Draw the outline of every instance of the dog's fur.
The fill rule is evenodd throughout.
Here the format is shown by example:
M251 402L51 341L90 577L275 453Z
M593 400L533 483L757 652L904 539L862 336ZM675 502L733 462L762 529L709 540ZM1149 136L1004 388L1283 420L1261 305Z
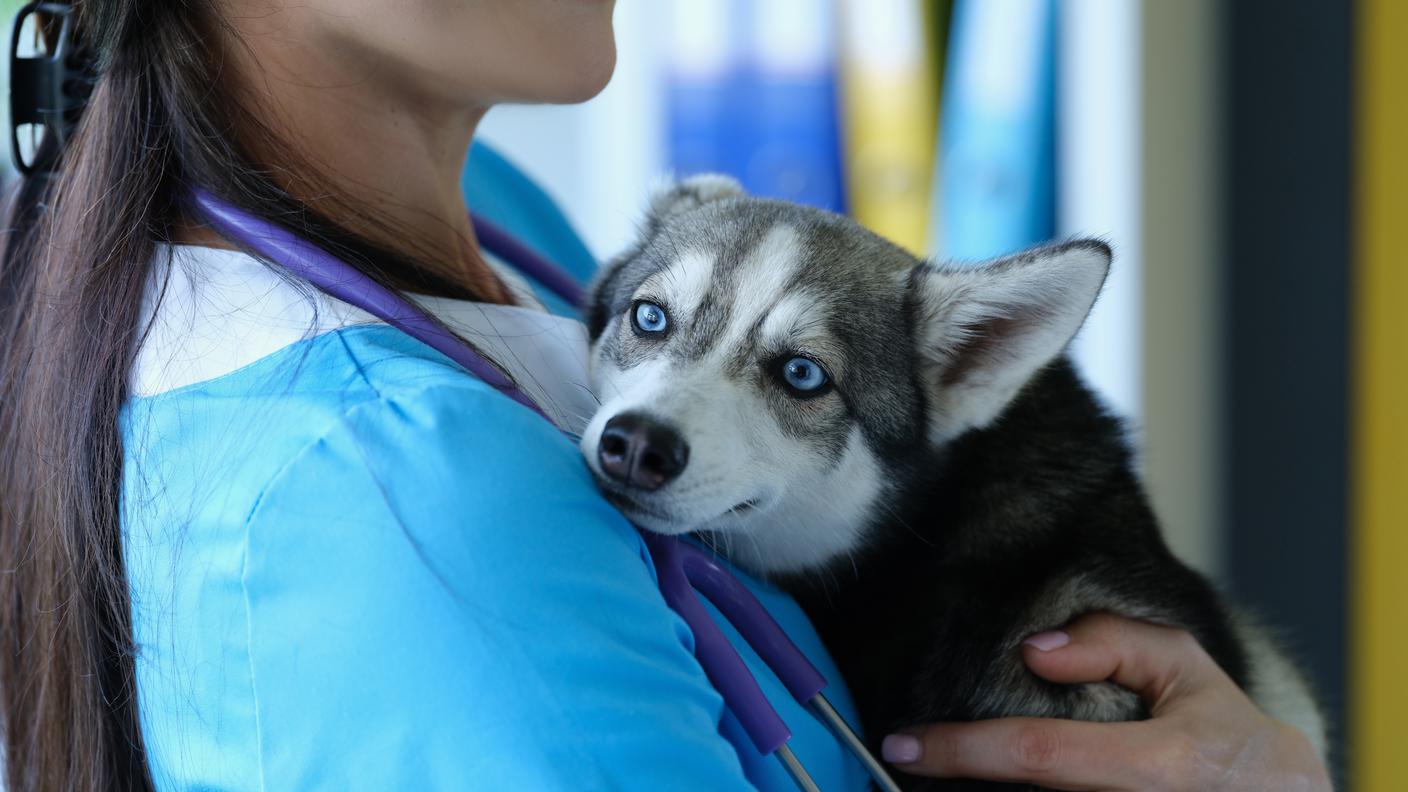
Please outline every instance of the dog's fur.
M697 533L740 565L784 584L801 600L841 668L872 739L913 723L1026 715L1113 721L1146 717L1137 695L1109 683L1063 686L1041 680L1023 666L1019 648L1024 637L1098 610L1185 628L1265 710L1300 727L1324 754L1323 724L1302 679L1260 631L1234 616L1206 580L1170 555L1136 474L1121 423L1103 408L1062 353L1093 304L1108 269L1111 251L1100 241L1074 241L971 267L925 263L838 215L746 196L726 177L697 177L656 195L637 245L607 266L595 287L587 322L593 339L593 385L603 404L583 437L583 452L607 495L644 528L667 533ZM597 444L606 421L629 410L672 426L689 444L688 465L679 477L657 490L635 490L603 474ZM816 398L798 399L776 376L781 362L800 352L824 365L835 388ZM633 331L631 313L640 299L665 307L671 328L658 339ZM906 779L910 787L955 789L984 784Z

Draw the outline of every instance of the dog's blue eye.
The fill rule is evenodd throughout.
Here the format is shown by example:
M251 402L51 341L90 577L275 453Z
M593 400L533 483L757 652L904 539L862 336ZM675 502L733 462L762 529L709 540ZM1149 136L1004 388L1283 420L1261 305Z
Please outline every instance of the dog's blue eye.
M807 393L817 391L828 383L828 376L821 366L811 359L803 357L793 357L786 361L783 368L783 378L787 385L797 391Z
M661 306L647 302L641 302L635 307L634 317L635 323L638 329L646 333L662 333L668 328L668 319L665 311Z

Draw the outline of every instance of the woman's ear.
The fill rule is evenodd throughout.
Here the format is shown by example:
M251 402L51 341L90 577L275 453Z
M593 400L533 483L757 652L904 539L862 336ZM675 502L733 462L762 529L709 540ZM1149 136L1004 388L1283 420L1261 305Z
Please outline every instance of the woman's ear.
M1090 311L1111 265L1111 248L1097 240L1080 240L1040 248L975 266L925 265L916 270L911 280L916 296L916 330L924 382L931 403L930 432L932 442L942 443L970 429L983 427L993 421L1035 374L1064 350Z

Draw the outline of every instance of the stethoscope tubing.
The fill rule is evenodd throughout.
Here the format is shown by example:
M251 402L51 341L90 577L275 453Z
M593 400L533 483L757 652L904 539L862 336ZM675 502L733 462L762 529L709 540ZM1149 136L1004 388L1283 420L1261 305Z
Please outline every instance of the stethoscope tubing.
M788 745L792 735L740 657L698 599L700 593L717 608L777 676L792 697L814 714L863 765L884 792L899 792L898 786L822 693L828 682L789 638L764 607L714 556L675 538L642 531L656 568L660 589L669 606L691 627L700 665L762 755L774 754L803 791L821 792ZM190 201L202 217L218 232L333 297L365 311L434 348L510 398L552 422L538 405L518 388L507 375L405 297L365 276L350 265L288 230L250 215L201 188L191 190ZM584 305L585 293L575 279L500 228L477 217L472 219L479 243L577 309Z
M506 396L546 418L546 414L500 370L403 296L365 276L350 265L284 228L261 220L218 199L207 191L197 188L192 191L192 201L210 225L223 235L242 244L329 295L364 310L442 353Z

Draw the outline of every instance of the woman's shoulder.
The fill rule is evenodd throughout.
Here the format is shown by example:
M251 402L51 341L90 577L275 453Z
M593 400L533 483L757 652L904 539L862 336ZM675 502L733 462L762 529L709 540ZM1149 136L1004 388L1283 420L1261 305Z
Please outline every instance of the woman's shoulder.
M418 575L426 568L437 577L455 581L454 588L476 587L470 599L481 603L495 601L539 576L526 564L555 569L575 565L599 575L603 567L615 569L614 575L649 571L641 562L643 546L636 532L599 494L573 443L541 417L466 376L447 376L392 354L380 361L363 360L370 394L349 405L280 465L248 515L248 547L294 575L303 574L281 546L288 538L287 526L295 525L331 544L311 557L341 557L344 564L356 565L349 553L364 553L367 565L386 570L384 552L412 551L420 561L404 568ZM535 597L547 592L538 582L529 582ZM254 580L263 570L254 564L246 572Z
M520 496L553 480L556 491L596 495L572 443L538 415L507 398L439 354L387 325L364 325L338 329L295 343L224 375L165 392L130 399L123 414L124 439L134 487L156 474L164 477L158 490L168 497L174 492L201 500L189 487L218 485L229 497L242 493L252 503L281 478L316 464L322 476L354 477L373 472L382 491L410 488L420 493L451 483L460 494L477 482L495 489L489 495L512 491ZM321 490L342 488L339 480L323 480ZM334 460L322 456L334 445L344 456ZM197 472L190 481L173 482L170 477Z
M286 456L355 411L377 414L376 405L388 399L407 400L425 399L449 406L455 393L474 400L479 410L504 411L513 402L496 396L492 388L471 376L443 356L385 324L361 324L317 332L201 378L155 392L137 392L127 401L121 418L130 456L162 455L172 449L167 441L178 441L181 446L203 445L200 451L208 456L232 455L241 458L259 450L272 457Z
M206 398L268 399L275 402L286 397L314 400L321 396L336 396L335 405L343 407L387 394L402 394L437 385L457 385L467 390L492 391L490 387L466 373L447 358L389 325L369 321L325 328L312 324L269 349L245 349L241 358L232 354L197 375L170 383L168 387L134 388L133 401L153 409Z
M265 777L295 788L342 785L354 775L367 787L450 788L468 783L499 788L656 788L678 772L701 780L699 788L743 788L739 758L717 732L722 706L690 655L687 630L659 599L639 535L597 493L572 443L540 417L475 381L398 348L394 336L342 331L343 338L317 339L320 344L346 344L341 365L307 350L303 370L360 378L336 397L310 383L286 385L280 404L306 402L300 417L287 414L235 439L250 446L268 442L281 447L239 497L217 493L246 486L195 467L180 474L204 483L217 497L191 498L161 486L162 501L198 504L183 538L171 543L129 542L145 725L158 773L180 785ZM172 395L170 403L207 410L265 387L230 380ZM683 745L683 760L662 759Z
M316 479L329 476L339 487L359 479L369 486L357 491L379 501L390 510L386 516L414 524L446 524L508 510L503 519L544 507L567 507L589 518L603 518L624 526L625 521L601 499L573 442L542 418L393 328L368 328L341 330L327 343L338 348L330 360L307 360L324 384L289 391L269 391L283 402L306 400L309 409L321 413L320 420L311 422L302 445L281 463L264 496L267 509L276 495L283 499L333 487Z

